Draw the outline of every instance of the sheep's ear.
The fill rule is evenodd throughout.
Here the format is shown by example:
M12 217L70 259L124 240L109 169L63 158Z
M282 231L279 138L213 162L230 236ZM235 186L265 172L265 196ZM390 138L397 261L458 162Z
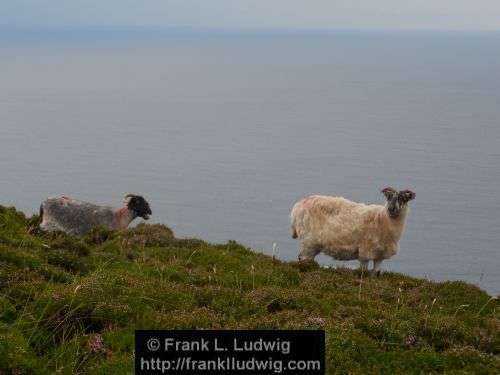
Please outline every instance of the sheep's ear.
M392 197L396 192L396 190L391 187L387 187L383 189L382 189L381 193L384 194L384 195L388 200L392 198Z
M405 201L410 201L414 199L415 199L416 195L415 193L409 190L402 190L404 191L400 191L400 195L402 196Z

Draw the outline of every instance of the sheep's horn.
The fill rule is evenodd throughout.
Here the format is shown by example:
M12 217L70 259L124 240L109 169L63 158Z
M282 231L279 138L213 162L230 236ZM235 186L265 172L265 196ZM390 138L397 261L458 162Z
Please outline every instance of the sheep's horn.
M383 189L382 188L381 193L391 192L395 192L396 190L394 188L390 187L387 187Z
M124 195L123 198L123 203L126 204L128 203L129 198L131 198L135 195L134 194L128 193Z

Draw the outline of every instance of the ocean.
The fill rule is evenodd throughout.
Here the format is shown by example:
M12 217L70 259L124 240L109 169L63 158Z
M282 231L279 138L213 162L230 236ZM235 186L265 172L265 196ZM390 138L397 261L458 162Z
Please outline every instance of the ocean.
M296 260L300 243L290 238L288 216L294 201L311 194L340 195L356 201L384 204L381 188L410 189L416 193L398 255L383 263L383 269L436 280L467 280L494 295L500 293L500 198L500 33L293 32L270 33L215 32L126 32L94 31L27 32L2 32L0 38L0 205L13 205L29 214L37 212L40 202L48 196L63 194L98 203L119 206L124 192L142 193L150 202L153 212L151 221L167 224L179 236L198 237L215 243L232 239L270 255L274 245L281 260ZM317 261L326 266L357 266L356 262L340 262L321 255Z

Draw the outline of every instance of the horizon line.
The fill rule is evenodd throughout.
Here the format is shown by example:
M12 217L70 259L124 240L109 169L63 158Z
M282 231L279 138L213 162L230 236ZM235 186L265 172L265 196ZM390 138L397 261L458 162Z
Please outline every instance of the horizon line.
M144 25L49 25L0 24L0 31L35 32L65 32L69 31L82 32L136 32L183 33L234 34L320 34L347 33L403 33L414 34L418 33L469 34L489 34L500 33L500 29L478 29L414 28L312 28L274 27L274 28L242 27L189 26L182 25L172 26Z

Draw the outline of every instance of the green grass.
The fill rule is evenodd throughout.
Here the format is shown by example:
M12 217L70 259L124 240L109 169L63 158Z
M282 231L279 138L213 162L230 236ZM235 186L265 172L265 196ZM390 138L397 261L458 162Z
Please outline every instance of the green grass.
M316 265L279 262L232 242L216 245L193 239L177 239L167 227L160 225L141 225L136 228L116 233L98 230L80 240L61 235L44 236L36 233L37 217L28 218L14 209L0 207L0 374L133 374L134 329L192 329L196 328L229 329L326 329L327 374L407 373L488 374L500 373L500 337L499 302L476 287L462 282L437 283L388 272L379 277L362 276L357 271L324 269ZM95 344L102 339L102 347Z

